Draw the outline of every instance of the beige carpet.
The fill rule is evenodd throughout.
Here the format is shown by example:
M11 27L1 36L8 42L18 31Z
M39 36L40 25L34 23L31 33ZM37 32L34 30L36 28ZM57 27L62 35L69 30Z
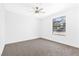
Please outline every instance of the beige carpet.
M27 41L26 41L15 43L5 45L5 47L3 51L2 56L79 56L79 48L76 48L62 44L55 42L47 40L42 38L37 38L39 39L35 39Z

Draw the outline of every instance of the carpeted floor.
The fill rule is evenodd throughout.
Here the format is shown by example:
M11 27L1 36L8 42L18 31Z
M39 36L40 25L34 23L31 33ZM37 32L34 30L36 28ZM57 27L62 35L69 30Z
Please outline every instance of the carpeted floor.
M3 51L2 56L79 56L79 48L76 48L62 44L55 42L47 40L42 38L37 38L39 39L35 39L27 41L19 42L5 45L5 47Z

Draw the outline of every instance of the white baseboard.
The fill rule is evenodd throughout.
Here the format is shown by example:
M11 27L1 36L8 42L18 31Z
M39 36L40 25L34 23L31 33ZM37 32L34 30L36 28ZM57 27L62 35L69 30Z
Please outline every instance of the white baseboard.
M0 57L2 53L5 45L1 45L3 46L0 46Z
M21 39L8 42L4 43L7 44L14 43L23 41L32 40L40 37L36 36L33 36L35 37L28 37L24 39Z

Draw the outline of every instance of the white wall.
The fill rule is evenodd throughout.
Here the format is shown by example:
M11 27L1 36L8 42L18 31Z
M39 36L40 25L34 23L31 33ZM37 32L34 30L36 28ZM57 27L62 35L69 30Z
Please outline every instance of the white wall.
M78 47L79 49L79 25L78 27L79 23L79 5L74 4L74 6L72 8L66 9L57 13L50 15L46 17L41 18L42 22L41 20L42 24L42 27L41 25L42 31L41 34L42 32L41 36L50 40L58 42L69 45L76 47ZM60 16L66 16L66 35L64 36L59 36L52 34L52 19L55 17L59 17Z
M0 56L2 52L4 47L5 41L5 17L4 14L5 16L4 9L0 3Z
M23 15L15 13L8 11L6 11L6 22L5 20L6 24L6 43L10 43L15 42L26 40L36 38L38 37L38 28L37 30L38 27L37 23L38 25L38 20L35 18L28 15Z
M33 38L31 39L38 37L45 37L49 38L47 39L52 38L52 17L56 16L53 14L54 12L55 13L63 9L63 10L67 8L69 8L70 5L66 5L68 4L64 5L64 3L62 7L62 4L56 4L56 8L53 3L52 5L50 5L54 7L50 10L49 6L46 10L49 10L45 13L46 15L50 13L47 12L49 12L54 15L51 15L44 18L40 18L43 16L39 15L37 15L41 17L37 18L37 16L33 14L32 14L27 10L30 10L30 8L28 8L29 6L29 4L22 5L18 4L11 4L13 5L9 4L5 4L5 10L6 8L5 14L6 12L5 17L6 21L5 19L6 27L5 25L6 29L6 41L4 42L9 43L16 42L30 39ZM46 6L45 5L47 4L43 5L45 6L44 8L48 7ZM62 12L60 12L59 15L62 14ZM56 14L57 15L58 17L58 14ZM25 7L26 5L27 7ZM51 13L52 11L53 13Z

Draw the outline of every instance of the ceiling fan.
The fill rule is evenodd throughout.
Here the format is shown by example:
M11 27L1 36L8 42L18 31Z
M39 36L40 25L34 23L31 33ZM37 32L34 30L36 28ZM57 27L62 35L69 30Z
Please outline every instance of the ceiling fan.
M35 7L33 7L34 13L37 14L41 13L45 13L44 9L37 6Z

